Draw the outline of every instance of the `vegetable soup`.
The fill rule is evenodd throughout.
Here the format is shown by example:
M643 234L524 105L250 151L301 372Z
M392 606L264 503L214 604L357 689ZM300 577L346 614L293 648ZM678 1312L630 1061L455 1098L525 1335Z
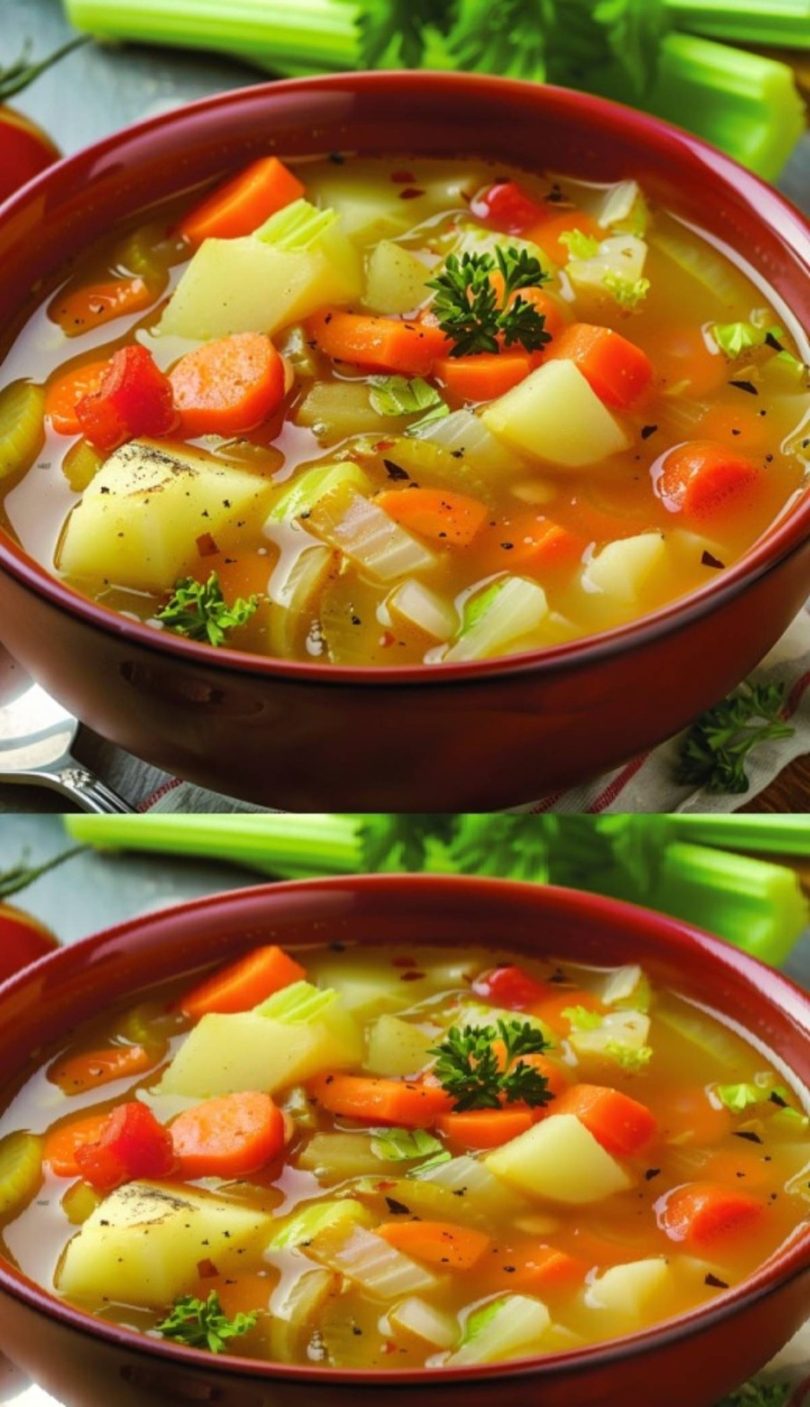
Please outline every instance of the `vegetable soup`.
M25 1274L95 1317L209 1352L349 1368L475 1365L573 1349L641 1329L722 1297L807 1224L810 1144L803 1095L769 1057L713 1014L653 982L637 965L608 970L478 950L333 945L289 954L274 946L258 948L223 970L156 992L81 1027L15 1090L0 1121L0 1247Z
M807 354L798 329L724 252L649 199L633 179L605 187L470 161L335 156L290 165L263 157L224 184L115 233L64 271L8 349L0 374L0 447L4 524L30 554L81 592L160 630L270 656L354 666L468 661L559 644L625 623L711 581L747 549L802 488L809 460Z

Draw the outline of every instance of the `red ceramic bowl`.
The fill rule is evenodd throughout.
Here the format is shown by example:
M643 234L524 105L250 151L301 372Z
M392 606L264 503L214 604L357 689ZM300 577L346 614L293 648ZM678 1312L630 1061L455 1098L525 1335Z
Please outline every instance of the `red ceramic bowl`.
M361 669L272 660L200 645L137 624L72 592L37 566L7 539L0 541L0 637L32 675L97 732L170 772L250 800L289 809L488 809L530 801L637 754L676 731L739 682L784 631L810 590L810 491L741 560L704 589L635 623L591 639L505 659L429 668ZM0 323L13 325L32 285L120 218L274 149L291 156L339 148L383 153L476 154L532 166L553 158L554 168L605 181L635 175L653 197L741 251L801 322L810 326L810 232L802 216L762 182L692 136L629 109L574 92L495 78L433 73L375 73L290 81L231 92L138 125L50 169L0 209Z
M364 876L257 887L204 899L144 917L45 957L0 988L0 1070L21 1074L30 1053L114 999L206 964L228 960L256 943L271 941L287 946L328 941L497 945L601 964L640 961L654 977L728 1015L764 1042L804 1083L810 1082L810 999L788 980L716 939L644 909L573 891L494 880L415 876ZM92 1319L61 1302L0 1260L0 1312L4 1350L69 1407L142 1407L144 1400L217 1404L227 1407L401 1407L413 1397L426 1407L490 1407L501 1390L515 1407L597 1407L627 1401L650 1407L712 1407L728 1390L762 1366L801 1325L810 1308L810 1237L798 1235L743 1285L723 1295L713 1304L645 1332L583 1351L478 1369L365 1372L257 1363L229 1356L213 1358Z

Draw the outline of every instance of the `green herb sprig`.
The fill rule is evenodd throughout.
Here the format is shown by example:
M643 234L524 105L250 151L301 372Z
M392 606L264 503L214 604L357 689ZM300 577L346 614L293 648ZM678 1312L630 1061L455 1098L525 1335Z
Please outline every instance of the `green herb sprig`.
M206 1348L214 1354L223 1352L228 1341L244 1334L254 1327L257 1317L255 1313L239 1313L230 1319L224 1314L217 1292L211 1291L205 1301L192 1296L182 1297L176 1300L169 1314L156 1328L163 1337L197 1348Z
M676 770L676 779L685 784L704 787L711 792L744 793L750 786L745 764L751 751L762 743L792 736L795 730L784 720L785 688L783 684L753 684L746 682L736 691L699 717L682 738Z
M541 1031L529 1022L499 1020L496 1026L453 1026L440 1044L429 1052L437 1056L434 1072L445 1090L453 1097L455 1111L501 1107L501 1103L521 1101L533 1107L547 1104L553 1097L546 1078L533 1066L526 1063L521 1056L543 1052L549 1046ZM493 1049L493 1041L502 1041L505 1051L502 1065Z
M721 1402L717 1407L785 1407L791 1395L791 1388L788 1384L750 1382L732 1393Z
M441 328L454 343L449 355L456 357L487 352L497 354L501 348L499 334L507 347L518 344L531 351L536 350L551 339L545 328L545 318L534 305L519 295L521 289L540 285L547 277L537 259L524 249L498 247L493 254L486 252L448 255L442 272L427 284L436 291L432 306ZM500 272L504 291L500 292L489 275Z
M205 584L189 577L176 582L172 596L155 617L174 632L193 640L206 641L215 647L224 644L228 632L247 623L257 608L259 599L257 595L237 599L230 606L225 602L217 573L212 572Z

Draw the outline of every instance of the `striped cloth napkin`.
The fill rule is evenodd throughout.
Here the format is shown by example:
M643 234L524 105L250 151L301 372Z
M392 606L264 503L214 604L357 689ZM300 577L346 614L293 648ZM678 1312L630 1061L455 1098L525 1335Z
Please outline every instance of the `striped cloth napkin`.
M676 737L623 766L576 787L540 798L532 805L520 807L522 811L572 813L661 813L666 812L727 813L755 797L793 760L810 752L810 602L751 677L754 681L777 681L785 683L786 711L795 730L793 736L760 746L752 755L748 766L751 788L744 796L712 793L679 785L673 780L679 742ZM82 749L82 755L106 781L140 811L183 812L253 812L262 808L198 787L161 772L97 739L90 739Z

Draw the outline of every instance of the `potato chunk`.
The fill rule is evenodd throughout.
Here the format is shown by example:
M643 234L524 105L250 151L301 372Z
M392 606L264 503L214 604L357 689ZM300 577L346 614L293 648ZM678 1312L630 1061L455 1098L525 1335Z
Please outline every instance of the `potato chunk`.
M632 1185L630 1179L620 1164L607 1153L575 1115L560 1114L551 1116L497 1149L484 1160L489 1170L528 1195L573 1205L597 1202Z
M574 469L598 463L608 456L627 449L631 442L626 430L604 405L572 360L560 359L542 364L524 380L489 405L481 414L481 421L491 433L517 451L562 467Z
M164 1183L132 1182L116 1190L98 1206L69 1244L56 1276L56 1287L64 1296L95 1302L110 1300L146 1307L167 1308L177 1296L190 1292L196 1282L198 1262L212 1259L221 1273L244 1267L250 1255L259 1256L271 1234L273 1219L246 1206L206 1193Z
M255 522L258 531L274 492L272 482L183 446L169 446L145 440L133 441L117 450L93 479L69 519L57 560L60 571L71 578L91 578L142 591L167 591L196 558L198 537L209 533L221 548Z

